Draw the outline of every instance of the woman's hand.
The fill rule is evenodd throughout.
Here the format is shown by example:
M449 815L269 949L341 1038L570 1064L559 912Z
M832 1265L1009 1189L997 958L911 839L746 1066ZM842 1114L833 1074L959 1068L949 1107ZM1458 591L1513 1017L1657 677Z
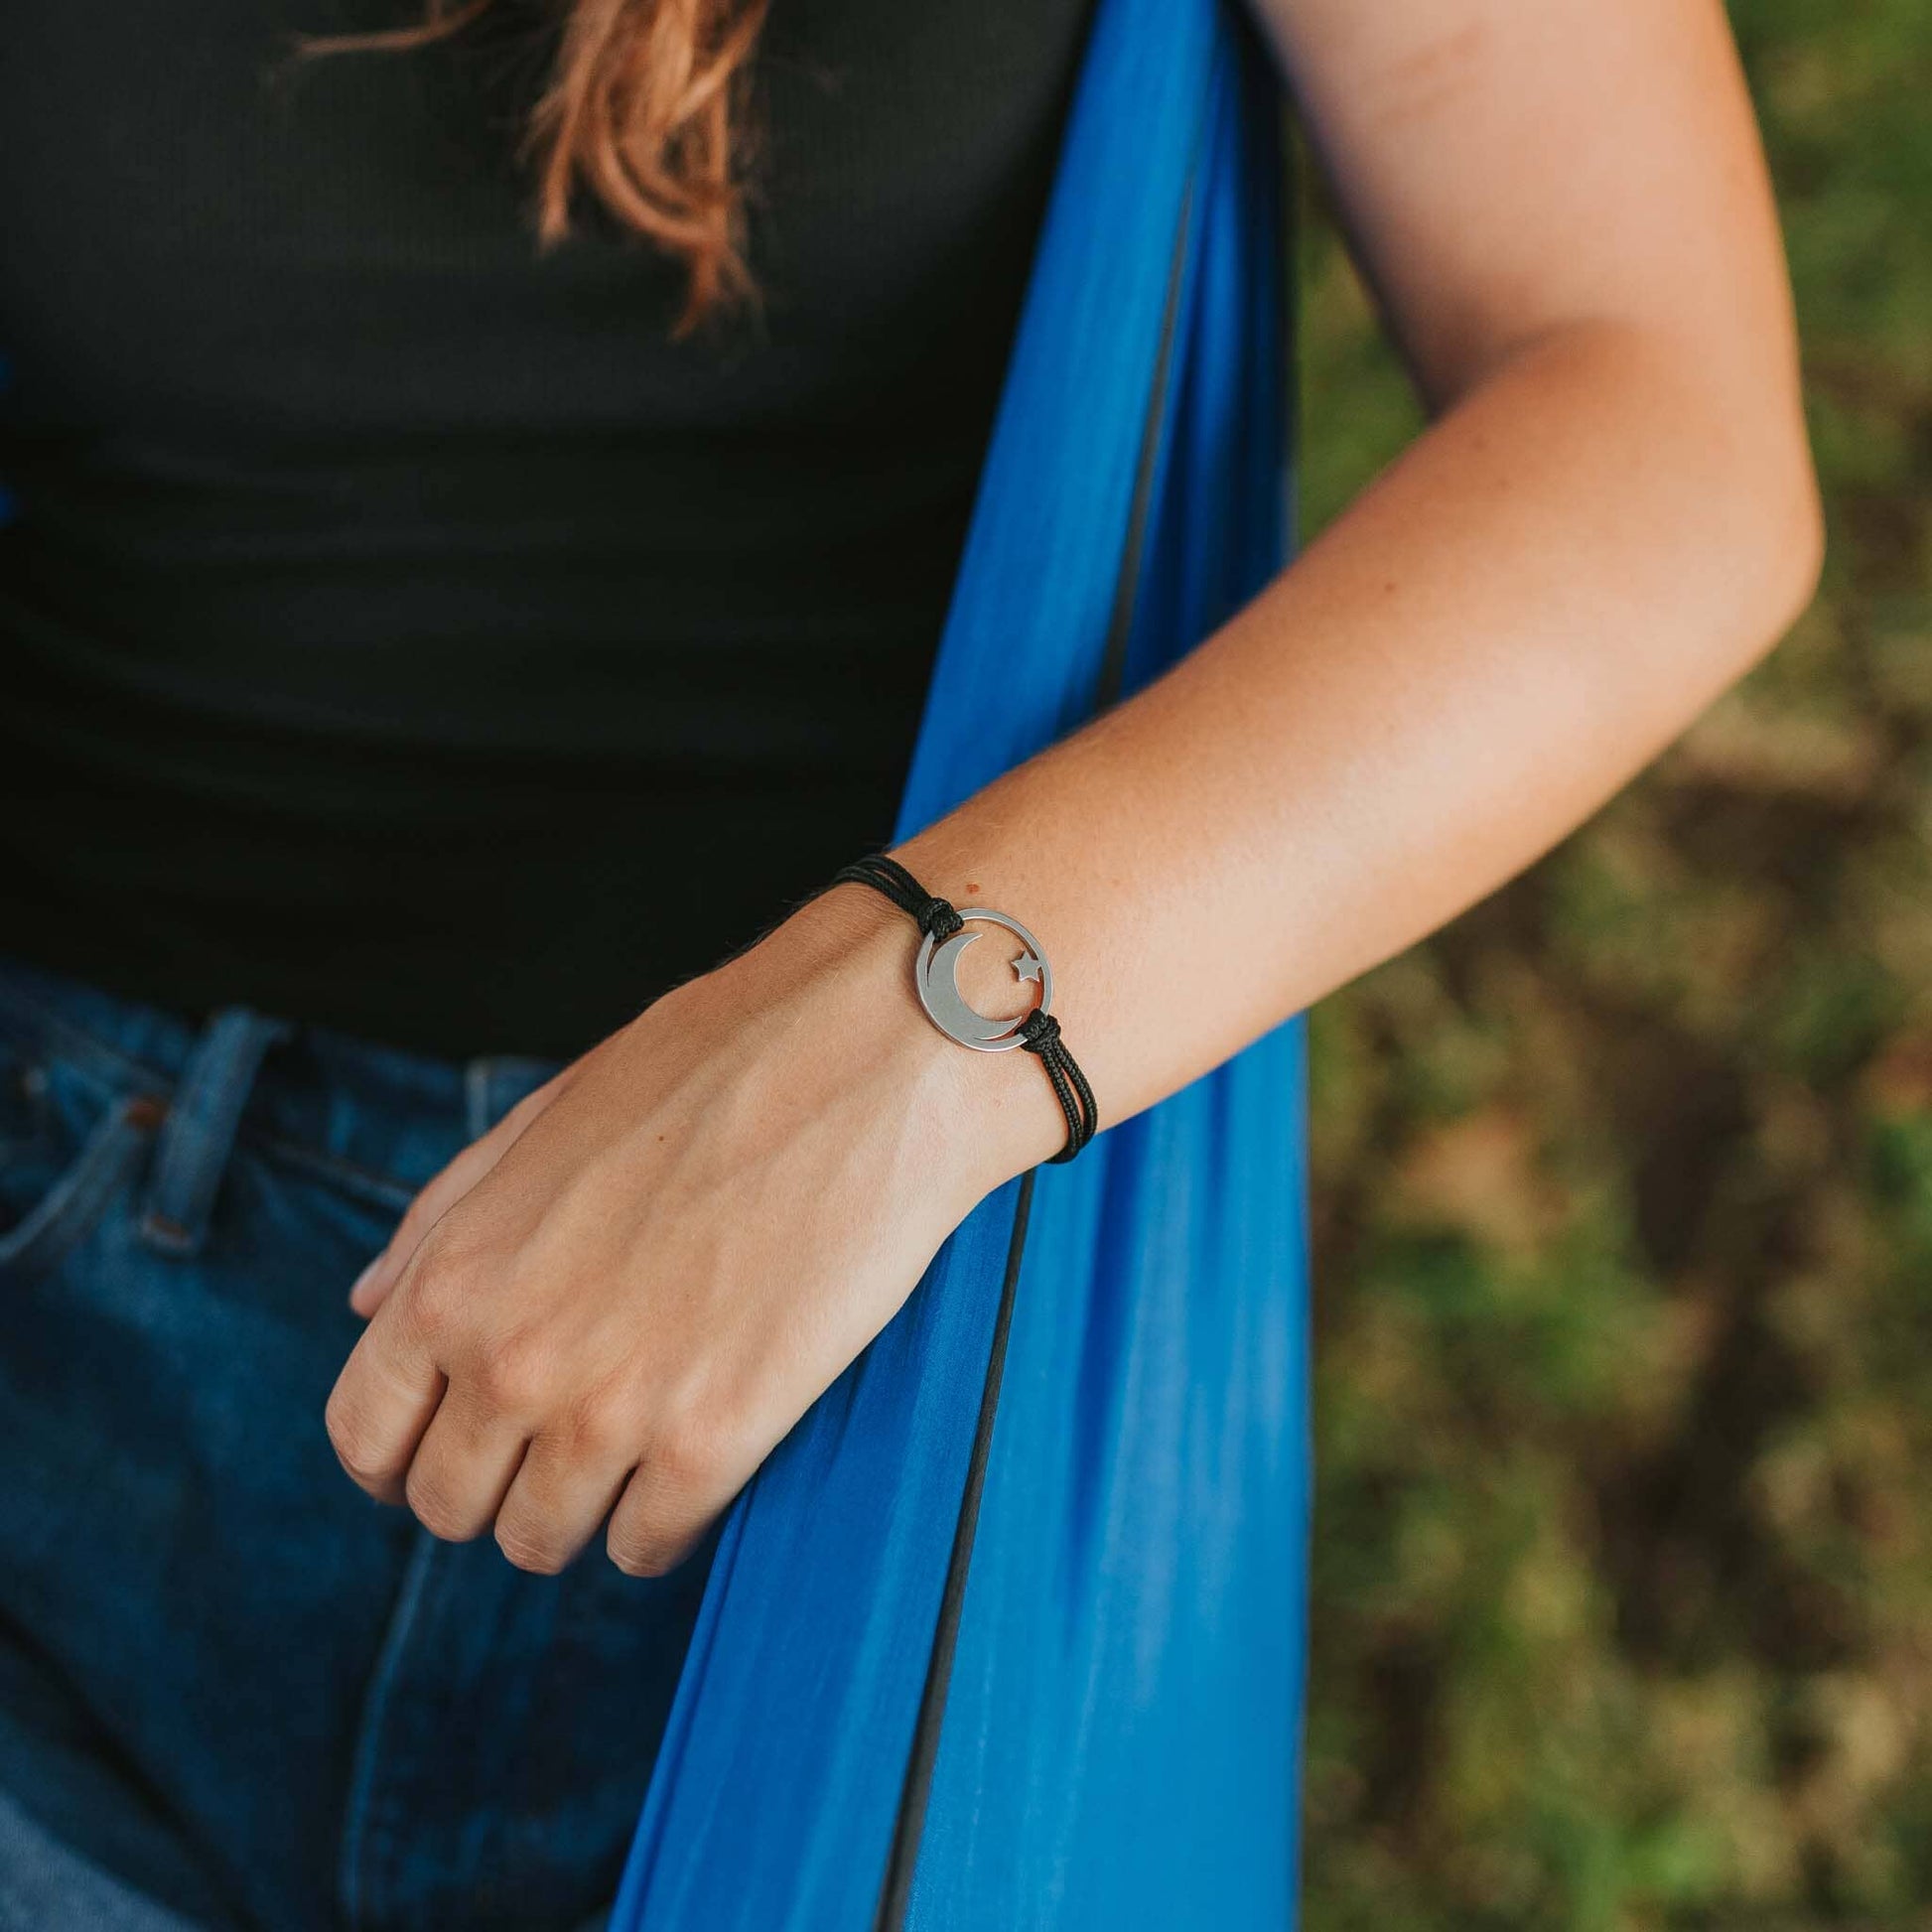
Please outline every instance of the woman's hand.
M327 1405L328 1432L349 1475L376 1497L406 1504L435 1535L465 1541L491 1527L510 1562L538 1573L559 1571L609 1519L608 1552L623 1571L658 1575L681 1561L786 1432L898 1310L946 1236L991 1188L1053 1150L1063 1125L1032 1056L964 1053L927 1024L909 990L910 922L862 887L846 885L812 899L757 946L672 992L525 1101L428 1185L351 1299L371 1318Z
M1164 674L965 800L896 852L934 893L1023 915L1055 962L1055 1008L1110 1125L1125 1121L1495 889L1597 807L1758 657L1812 592L1822 536L1774 209L1735 54L1719 0L1257 0L1437 420L1301 557ZM746 954L662 1000L452 1167L357 1299L376 1311L330 1404L331 1434L353 1474L450 1536L495 1527L515 1562L555 1569L612 1509L612 1552L627 1569L665 1568L900 1304L944 1236L990 1187L1057 1149L1064 1127L1033 1055L964 1053L927 1025L906 988L907 921L860 886L834 888Z

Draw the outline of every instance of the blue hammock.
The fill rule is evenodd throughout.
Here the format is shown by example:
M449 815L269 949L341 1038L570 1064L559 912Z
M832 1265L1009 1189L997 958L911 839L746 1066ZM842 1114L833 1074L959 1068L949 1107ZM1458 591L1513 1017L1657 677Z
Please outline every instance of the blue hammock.
M1076 1163L1039 1169L991 1194L950 1238L900 1314L774 1452L729 1516L612 1925L615 1932L823 1932L1289 1926L1294 1918L1309 1488L1303 1027L1297 1020L1159 1106L1106 1131ZM1099 0L898 820L904 838L1195 644L1282 567L1288 528L1278 79L1250 21L1216 0Z

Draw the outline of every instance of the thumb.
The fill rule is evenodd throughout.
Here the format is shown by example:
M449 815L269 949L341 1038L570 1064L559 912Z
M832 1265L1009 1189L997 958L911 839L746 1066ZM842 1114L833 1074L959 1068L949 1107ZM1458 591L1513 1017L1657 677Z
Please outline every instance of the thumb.
M493 1169L524 1131L568 1088L582 1062L574 1062L519 1102L488 1132L462 1149L416 1195L385 1247L356 1280L348 1295L351 1309L366 1319L376 1313L430 1229Z

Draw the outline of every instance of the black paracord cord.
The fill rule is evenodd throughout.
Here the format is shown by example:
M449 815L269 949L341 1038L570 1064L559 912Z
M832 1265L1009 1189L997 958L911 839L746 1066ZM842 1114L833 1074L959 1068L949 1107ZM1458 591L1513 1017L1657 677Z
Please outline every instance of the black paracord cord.
M1023 1048L1035 1054L1045 1069L1067 1124L1067 1139L1060 1152L1048 1158L1055 1163L1070 1161L1090 1142L1097 1128L1097 1104L1089 1083L1062 1040L1057 1018L1046 1010L1043 1002L1011 1027ZM841 867L828 884L857 883L873 887L913 917L923 933L941 943L957 934L967 922L956 907L944 897L928 893L901 863L883 853L869 855Z

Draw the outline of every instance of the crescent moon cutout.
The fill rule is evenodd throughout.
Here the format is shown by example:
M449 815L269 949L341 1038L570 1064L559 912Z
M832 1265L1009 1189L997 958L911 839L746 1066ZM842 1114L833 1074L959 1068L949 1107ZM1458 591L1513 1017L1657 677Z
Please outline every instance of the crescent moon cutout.
M1023 1043L1017 1028L1026 1015L992 1020L969 1005L961 994L957 979L958 964L964 949L982 935L968 926L939 944L929 934L921 943L915 966L915 985L921 1003L932 1022L957 1042L982 1050L1003 1050ZM1051 997L1050 971L1034 937L1016 919L984 908L959 908L961 919L1004 925L1022 940L1027 950L1013 962L1018 978L1038 980L1041 991L1038 1008L1045 1009Z
M957 969L961 952L981 935L968 927L939 945L927 963L921 979L921 989L927 1009L940 1027L954 1038L977 1044L985 1044L1011 1031L1012 1021L987 1019L966 1003L957 984Z

